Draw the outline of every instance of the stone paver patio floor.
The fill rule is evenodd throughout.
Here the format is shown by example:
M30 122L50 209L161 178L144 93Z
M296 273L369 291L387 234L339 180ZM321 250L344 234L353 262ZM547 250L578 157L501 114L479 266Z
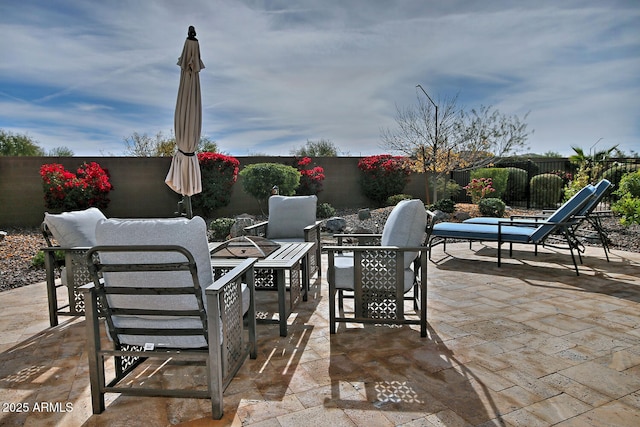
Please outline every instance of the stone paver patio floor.
M92 415L83 319L62 318L60 326L49 328L44 283L0 293L0 425L52 426L222 425L253 426L472 426L640 426L640 254L614 251L608 264L601 248L587 248L579 278L575 275L568 252L544 248L536 258L531 247L515 247L515 258L509 258L506 249L502 268L496 266L495 246L459 243L434 248L429 268L428 309L429 337L422 340L416 327L340 325L337 335L329 335L326 274L313 285L309 301L299 304L290 318L289 337L279 337L277 325L258 324L258 359L247 361L225 392L225 417L219 421L211 420L208 400L107 395L107 410L99 415ZM152 370L141 371L140 379L192 384L202 377L203 368L177 365L161 375ZM273 304L261 295L258 304Z

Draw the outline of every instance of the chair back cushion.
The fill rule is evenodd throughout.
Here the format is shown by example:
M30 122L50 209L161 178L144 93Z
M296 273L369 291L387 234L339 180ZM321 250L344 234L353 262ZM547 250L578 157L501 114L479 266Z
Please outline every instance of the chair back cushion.
M182 218L160 219L105 219L100 221L96 228L97 245L175 245L183 247L191 253L196 263L198 280L201 287L203 301L206 300L204 289L213 283L213 278L205 224L203 218L195 217L191 219ZM104 273L105 286L124 286L140 288L167 287L194 287L193 281L189 270L188 271L148 272ZM184 310L198 309L197 300L193 295L127 296L111 295L109 303L121 308L130 308ZM145 264L179 262L187 261L183 254L172 252L100 252L101 261L105 263L140 263Z
M602 179L600 182L595 185L595 191L593 196L583 207L576 215L584 216L590 214L597 206L601 202L607 191L611 186L611 182L606 179Z
M565 222L578 212L593 196L596 188L592 185L586 185L552 214L545 222L548 223L552 223L549 225L542 225L536 229L534 233L531 236L531 241L537 242L544 238L557 227L553 224Z
M93 207L85 210L66 212L59 214L50 214L45 212L44 221L54 238L61 247L91 247L95 245L96 241L95 233L97 222L105 218L104 214L97 208Z
M267 229L267 238L271 239L286 238L304 238L304 228L315 223L316 219L317 196L313 195L307 196L280 196L276 195L269 198L269 217Z
M427 223L427 214L423 202L417 199L411 200L403 200L396 205L390 214L385 224L382 235L381 242L381 246L416 247L422 244ZM404 267L409 269L418 252L406 252L404 259Z

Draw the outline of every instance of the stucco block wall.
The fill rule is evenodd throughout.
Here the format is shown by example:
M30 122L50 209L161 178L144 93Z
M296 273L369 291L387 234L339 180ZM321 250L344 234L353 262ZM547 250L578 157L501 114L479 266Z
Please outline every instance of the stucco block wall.
M45 212L42 184L38 169L45 163L61 163L68 171L74 171L84 162L96 161L104 168L108 169L113 189L110 193L111 202L105 212L108 217L120 217L141 218L174 216L180 196L163 183L172 159L161 157L68 157L0 157L0 227L21 226L36 226L41 223ZM361 193L359 185L360 171L356 168L359 158L349 157L314 157L314 164L324 167L326 176L322 191L319 195L319 203L326 202L337 208L375 207ZM234 216L241 213L260 214L260 209L256 201L243 191L241 177L233 188L230 205L217 211L215 216ZM267 162L293 164L293 157L238 157L241 169L249 164ZM424 175L418 174L412 176L404 192L424 200Z

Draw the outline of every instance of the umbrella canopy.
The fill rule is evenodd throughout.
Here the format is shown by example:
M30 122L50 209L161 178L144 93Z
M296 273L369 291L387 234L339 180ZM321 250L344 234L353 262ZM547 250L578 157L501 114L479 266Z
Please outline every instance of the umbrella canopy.
M200 50L194 27L191 26L180 57L178 63L181 68L181 73L174 119L175 135L178 151L173 158L168 174L165 180L166 184L176 192L184 196L189 196L202 192L200 167L195 151L201 137L202 111L201 93L199 71L205 67L200 58Z

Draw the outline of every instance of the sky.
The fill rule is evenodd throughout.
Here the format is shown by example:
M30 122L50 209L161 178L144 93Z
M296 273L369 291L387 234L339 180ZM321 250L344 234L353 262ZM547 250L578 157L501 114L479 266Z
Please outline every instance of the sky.
M397 109L415 106L423 93L415 86L420 84L437 103L457 95L459 106L468 109L491 105L505 115L525 117L530 135L526 152L572 154L572 145L596 152L617 145L625 152L640 152L640 1L610 1L394 0L204 0L200 1L76 0L0 0L0 129L29 136L47 151L64 145L78 156L125 155L125 140L135 133L171 135L180 71L177 63L190 25L195 26L205 67L200 74L203 104L202 135L217 143L220 151L237 156L260 154L286 156L309 141L330 140L343 155L362 156L389 152L382 145L381 130L395 128Z

